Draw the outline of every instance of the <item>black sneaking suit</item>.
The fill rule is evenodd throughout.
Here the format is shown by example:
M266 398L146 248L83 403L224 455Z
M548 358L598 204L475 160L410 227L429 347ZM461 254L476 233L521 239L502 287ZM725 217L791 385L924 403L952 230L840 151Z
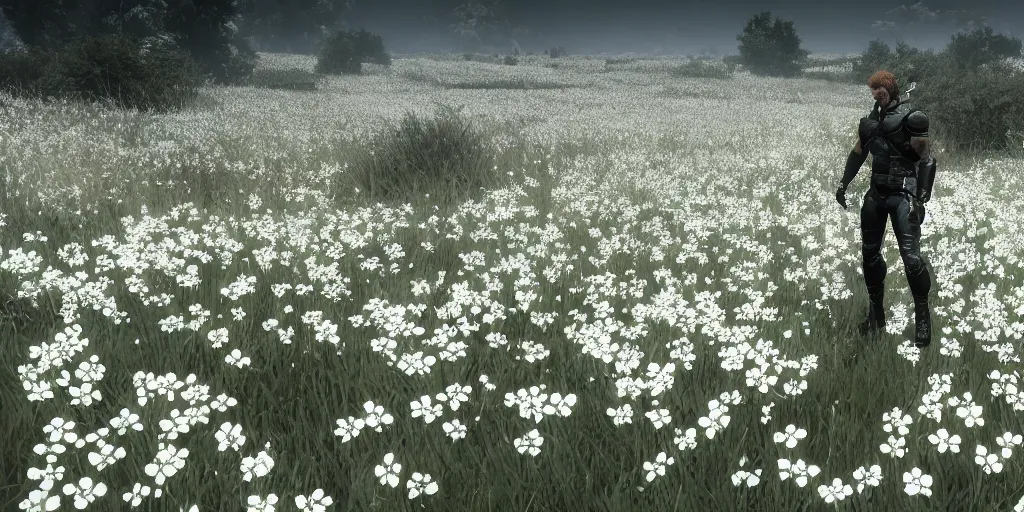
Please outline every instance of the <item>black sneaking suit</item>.
M924 204L930 199L936 166L933 157L922 160L910 144L911 137L926 137L928 133L928 118L923 111L912 109L898 98L883 109L877 101L870 115L861 119L859 126L860 154L853 151L849 154L844 175L836 195L837 201L846 209L845 194L846 188L858 172L869 151L872 157L870 186L864 197L860 215L862 239L863 272L869 299L867 318L858 326L862 335L885 327L885 316L883 303L884 283L887 267L881 253L887 219L891 219L908 282L915 304L915 347L924 348L931 342L931 322L928 299L931 286L930 265L920 249L921 224L925 216Z

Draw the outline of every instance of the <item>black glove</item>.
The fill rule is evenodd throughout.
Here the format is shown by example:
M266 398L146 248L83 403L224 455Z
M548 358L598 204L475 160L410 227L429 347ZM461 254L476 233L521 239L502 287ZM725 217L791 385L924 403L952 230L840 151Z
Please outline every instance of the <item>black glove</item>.
M839 187L836 192L836 201L845 209L849 208L846 202L846 185L841 183Z
M926 203L930 200L936 172L936 162L934 158L930 157L928 159L918 163L917 184L917 199L922 203Z

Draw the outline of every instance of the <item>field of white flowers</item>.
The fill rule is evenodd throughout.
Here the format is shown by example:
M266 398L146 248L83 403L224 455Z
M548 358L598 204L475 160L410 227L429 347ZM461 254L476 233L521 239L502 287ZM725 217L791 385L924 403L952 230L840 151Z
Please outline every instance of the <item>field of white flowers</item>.
M514 67L452 59L398 58L390 68L367 65L364 76L328 78L315 93L241 88L208 88L201 106L179 114L144 115L73 104L46 105L10 99L1 119L0 328L0 510L354 511L887 510L1024 511L1024 385L1021 373L1024 158L938 155L939 173L921 244L933 265L935 342L924 351L912 347L913 310L897 248L887 237L889 332L872 340L853 334L867 305L860 272L858 213L868 165L851 187L848 212L834 203L834 190L859 119L872 107L867 87L809 80L761 79L742 72L725 81L674 77L667 59L605 64L604 59L525 57ZM348 157L382 123L410 112L429 118L435 104L457 105L487 133L500 168L516 184L452 209L374 204L355 190L331 194L330 180L349 172ZM313 68L310 59L265 54L262 65Z

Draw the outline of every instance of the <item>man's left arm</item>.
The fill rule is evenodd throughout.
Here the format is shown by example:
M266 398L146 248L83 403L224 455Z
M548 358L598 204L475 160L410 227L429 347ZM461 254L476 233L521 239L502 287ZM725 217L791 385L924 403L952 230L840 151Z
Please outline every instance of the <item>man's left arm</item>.
M934 181L936 168L935 161L931 154L930 142L928 135L929 119L922 111L915 111L908 115L906 122L907 128L911 135L910 145L919 156L917 178L917 198L923 203L929 202Z

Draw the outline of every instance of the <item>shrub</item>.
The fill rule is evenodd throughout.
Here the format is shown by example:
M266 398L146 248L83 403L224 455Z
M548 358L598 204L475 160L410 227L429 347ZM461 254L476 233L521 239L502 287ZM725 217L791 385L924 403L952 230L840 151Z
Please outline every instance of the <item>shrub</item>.
M956 65L963 69L970 70L976 69L982 65L991 64L1006 58L1021 56L1022 42L1020 38L993 33L992 27L987 26L967 32L961 31L954 34L945 49Z
M35 47L15 50L0 53L0 88L15 95L39 95L38 90L40 85L40 81L53 66L53 62L58 57L56 52L43 50Z
M506 55L503 61L504 65L509 65L513 66L518 64L518 59L514 56L510 55Z
M360 74L362 67L360 59L356 53L355 43L347 32L340 31L329 35L322 44L318 56L317 62L314 69L317 73L334 74Z
M739 55L726 55L722 57L722 62L728 65L734 66L734 68L738 66L742 65L742 57Z
M753 73L761 75L793 77L800 74L800 62L807 58L810 52L800 47L800 39L793 28L793 22L773 18L769 11L763 11L748 20L741 34L737 36L742 64Z
M369 32L361 28L358 32L352 33L356 53L362 62L389 66L391 63L391 56L385 50L382 37Z
M1019 147L1024 126L1024 75L1016 74L1007 66L997 61L990 61L973 68L965 68L964 61L955 55L952 44L941 52L913 48L902 43L893 51L879 41L872 41L859 62L855 63L851 79L866 86L868 76L882 68L896 75L901 93L912 81L919 84L911 96L911 106L926 112L931 120L930 137L941 142L948 148L968 151L981 150L999 150Z
M44 98L50 97L109 102L121 107L160 111L182 106L194 100L202 83L202 74L196 63L170 43L158 40L139 41L125 36L104 35L79 39L56 51L36 50L6 54L0 67L11 73L1 84L12 93Z
M334 32L327 36L321 45L315 70L319 73L334 74L360 74L363 62L384 65L391 65L391 56L385 52L381 37L361 29L358 33L342 30Z
M671 70L670 75L678 77L687 77L717 79L728 79L733 76L735 69L735 65L719 65L709 62L701 60L692 60Z
M567 56L567 52L565 48L561 46L557 46L559 47L554 47L549 49L545 52L552 58L557 58Z
M471 123L460 118L458 111L446 106L431 120L424 121L408 113L397 127L389 125L388 129L375 133L371 138L369 151L358 156L347 177L351 185L365 191L371 201L404 202L424 201L424 194L430 194L429 202L448 204L476 196L482 187L489 187L499 182L502 176L494 169L494 161L486 136L472 127Z
M209 72L214 81L222 84L233 85L245 83L251 76L259 59L258 55L247 42L238 38L218 48L216 52L207 55L193 50L192 55L198 55L198 63Z
M933 124L932 136L941 139L948 148L970 151L979 150L1002 150L1020 147L1024 128L1024 75L1013 72L1003 65L956 71L958 64L951 62L944 67L949 71L929 73L926 80L918 80L919 85L912 94L912 107L925 110Z

